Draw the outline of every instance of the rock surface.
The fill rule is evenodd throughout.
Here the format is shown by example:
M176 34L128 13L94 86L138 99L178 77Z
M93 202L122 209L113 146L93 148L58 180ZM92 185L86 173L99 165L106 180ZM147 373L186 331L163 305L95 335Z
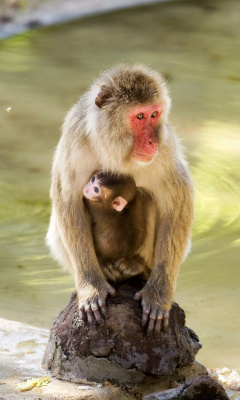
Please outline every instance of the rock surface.
M227 400L229 399L225 391L221 385L208 376L200 376L193 379L189 380L182 385L175 389L172 389L153 394L148 395L142 398L144 400L204 400Z
M142 283L132 285L129 281L117 287L117 293L116 297L108 299L108 311L109 317L105 322L104 326L91 327L87 324L83 324L79 319L77 306L76 293L73 294L69 304L58 316L53 326L43 360L44 369L50 369L53 376L66 380L77 382L86 379L102 382L107 379L122 384L127 384L131 382L139 383L144 381L146 374L169 377L173 376L179 368L184 367L194 362L196 353L201 347L196 334L185 326L185 313L177 304L173 305L170 314L169 326L166 332L162 332L158 337L147 337L144 329L141 325L141 318L142 312L140 304L133 300L135 292L140 289ZM204 366L200 373L206 373Z

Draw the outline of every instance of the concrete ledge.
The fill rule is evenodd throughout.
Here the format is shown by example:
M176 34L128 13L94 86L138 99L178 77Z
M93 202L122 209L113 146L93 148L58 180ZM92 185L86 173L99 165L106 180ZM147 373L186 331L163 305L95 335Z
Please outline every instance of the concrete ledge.
M68 382L64 382L50 376L51 382L46 386L39 388L34 388L29 391L22 392L17 388L17 384L22 382L27 379L34 377L41 377L47 374L41 367L41 362L49 337L49 331L45 329L41 329L17 322L0 319L0 396L1 400L23 400L27 399L40 400L61 400L65 399L74 400L101 400L111 400L115 399L124 400L127 394L121 389L107 384L99 388L95 382L84 382L77 384ZM127 396L130 400L136 397Z
M169 0L106 0L102 1L96 0L43 0L29 0L25 9L19 9L6 2L5 6L0 6L0 39L20 33L26 30L36 28L42 26L47 26L64 22L70 21L97 14L107 12L118 9L137 6L165 1L171 1Z

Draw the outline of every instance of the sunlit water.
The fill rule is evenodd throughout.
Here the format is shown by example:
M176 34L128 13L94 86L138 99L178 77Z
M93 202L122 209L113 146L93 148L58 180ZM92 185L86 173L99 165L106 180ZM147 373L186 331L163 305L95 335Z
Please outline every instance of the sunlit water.
M181 268L177 285L176 299L186 312L188 325L199 334L203 347L197 358L209 367L226 366L239 369L240 341L240 249L239 230L240 226L239 189L240 174L239 91L240 87L239 54L239 0L219 1L210 1L206 3L182 2L162 4L113 13L80 21L76 23L28 33L0 42L0 119L1 123L0 162L1 279L0 284L0 317L11 319L50 328L55 317L67 303L74 286L73 279L62 271L50 257L44 242L50 211L48 195L52 154L59 138L61 123L66 112L90 84L99 71L119 61L131 62L143 62L160 71L167 77L173 101L172 119L185 147L196 189L195 221L191 254Z

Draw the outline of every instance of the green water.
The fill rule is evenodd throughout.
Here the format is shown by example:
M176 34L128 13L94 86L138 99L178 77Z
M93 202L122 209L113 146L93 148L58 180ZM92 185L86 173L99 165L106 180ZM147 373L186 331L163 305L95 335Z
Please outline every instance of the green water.
M0 42L0 223L1 252L0 257L1 274L0 287L0 317L50 328L55 317L66 304L74 287L73 279L62 271L49 256L44 241L50 213L48 196L52 155L60 134L60 127L66 112L90 84L99 71L119 61L130 62L143 62L160 71L167 77L173 101L172 119L185 147L196 189L195 221L191 254L181 268L177 285L176 299L187 313L187 324L199 334L203 347L197 358L207 366L239 368L240 332L239 306L240 302L240 188L240 171L239 92L240 86L239 55L239 41L240 33L238 0L221 1L211 0L200 2L182 2L162 4L122 11L83 20L72 24L31 32Z

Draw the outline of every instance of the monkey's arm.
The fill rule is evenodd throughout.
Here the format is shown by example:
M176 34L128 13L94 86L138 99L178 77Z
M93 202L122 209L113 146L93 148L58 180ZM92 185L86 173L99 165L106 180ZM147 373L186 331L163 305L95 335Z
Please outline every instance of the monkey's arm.
M135 295L135 300L141 299L143 310L142 322L143 326L148 326L148 333L157 332L161 331L161 326L165 327L168 325L169 313L172 304L174 291L176 284L176 280L180 264L183 259L188 247L190 240L190 236L193 219L193 190L190 178L186 172L183 177L175 176L168 182L175 187L174 195L168 190L169 202L169 209L160 210L160 222L157 231L153 268L150 276L144 288ZM166 192L168 188L166 183Z
M82 199L83 195L83 186L87 181L96 163L96 158L92 154L87 142L80 138L73 135L70 138L66 135L61 138L58 146L53 164L51 194L54 210L54 217L52 220L55 228L51 230L53 238L49 237L49 243L53 250L57 259L61 259L65 258L69 261L67 266L74 275L79 304L80 316L83 320L86 316L89 322L95 320L99 323L103 323L102 316L106 317L106 298L108 294L114 295L115 291L107 282L99 266L94 249L90 224ZM55 246L58 240L59 245ZM82 143L79 145L80 139Z
M109 294L114 295L115 291L106 281L100 269L93 246L91 232L88 221L84 214L81 199L77 204L72 201L65 203L58 200L57 206L58 224L61 238L64 246L69 255L74 273L79 305L80 318L84 320L87 319L90 324L96 320L99 324L103 324L103 318L107 317L106 299Z

